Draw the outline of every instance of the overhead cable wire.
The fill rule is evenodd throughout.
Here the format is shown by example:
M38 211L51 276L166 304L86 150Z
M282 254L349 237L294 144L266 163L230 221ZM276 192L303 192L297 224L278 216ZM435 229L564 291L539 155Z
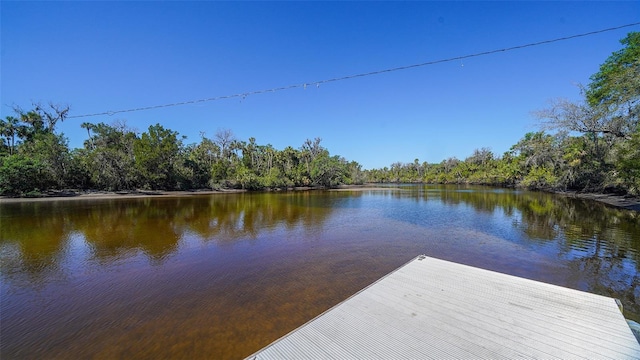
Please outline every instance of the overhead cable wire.
M135 112L162 108L171 107L215 101L234 98L245 98L248 96L275 92L298 88L306 88L314 85L318 87L322 84L382 74L449 62L456 61L498 53L516 50L579 38L639 25L640 22L637 22L609 28L563 37L520 45L453 57L391 68L327 79L284 86L269 89L257 90L234 94L179 102L134 108L88 114L69 116L66 118L78 118L99 116L106 115L113 115L121 113Z

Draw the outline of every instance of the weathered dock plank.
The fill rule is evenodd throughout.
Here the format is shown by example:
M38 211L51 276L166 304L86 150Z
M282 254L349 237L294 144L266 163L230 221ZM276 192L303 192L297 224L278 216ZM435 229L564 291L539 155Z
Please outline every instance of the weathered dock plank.
M451 358L496 359L531 358L586 359L640 359L640 347L619 309L615 299L428 257L420 256L292 332L252 355L247 359L367 359L412 358L435 359Z

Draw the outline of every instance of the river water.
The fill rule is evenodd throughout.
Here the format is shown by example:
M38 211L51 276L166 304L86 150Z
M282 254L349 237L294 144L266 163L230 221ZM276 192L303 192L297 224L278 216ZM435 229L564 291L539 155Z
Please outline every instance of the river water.
M200 195L171 198L100 199L0 203L0 355L1 359L80 358L201 358L232 359L246 357L420 254L617 298L623 302L626 317L640 322L640 216L637 212L607 207L600 203L548 194L483 187L395 185L382 190L289 192Z

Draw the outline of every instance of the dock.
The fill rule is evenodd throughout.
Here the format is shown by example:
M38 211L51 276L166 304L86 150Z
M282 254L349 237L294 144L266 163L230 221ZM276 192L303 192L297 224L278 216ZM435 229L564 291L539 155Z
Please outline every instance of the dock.
M640 346L624 318L616 299L442 260L421 255L293 331L248 357L252 360L283 359L546 359L640 359Z

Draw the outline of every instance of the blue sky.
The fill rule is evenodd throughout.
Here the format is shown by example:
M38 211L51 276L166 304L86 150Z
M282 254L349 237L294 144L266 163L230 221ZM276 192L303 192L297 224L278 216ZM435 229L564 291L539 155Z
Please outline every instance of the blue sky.
M28 109L32 102L69 104L72 116L216 97L317 81L460 56L568 36L640 21L640 2L207 2L57 2L1 1L1 117L12 115L12 104ZM69 138L70 147L81 147L88 134L79 126L84 121L111 123L119 119L141 132L156 123L187 136L186 143L199 142L200 131L212 138L218 129L230 129L240 141L254 136L259 144L299 148L305 140L319 137L332 154L359 162L365 168L380 168L396 162L440 161L453 156L464 159L477 148L488 147L499 156L527 132L539 129L531 112L545 107L551 98L580 99L577 84L585 84L629 31L640 31L640 25L581 38L463 60L264 94L144 111L66 120L57 128Z

